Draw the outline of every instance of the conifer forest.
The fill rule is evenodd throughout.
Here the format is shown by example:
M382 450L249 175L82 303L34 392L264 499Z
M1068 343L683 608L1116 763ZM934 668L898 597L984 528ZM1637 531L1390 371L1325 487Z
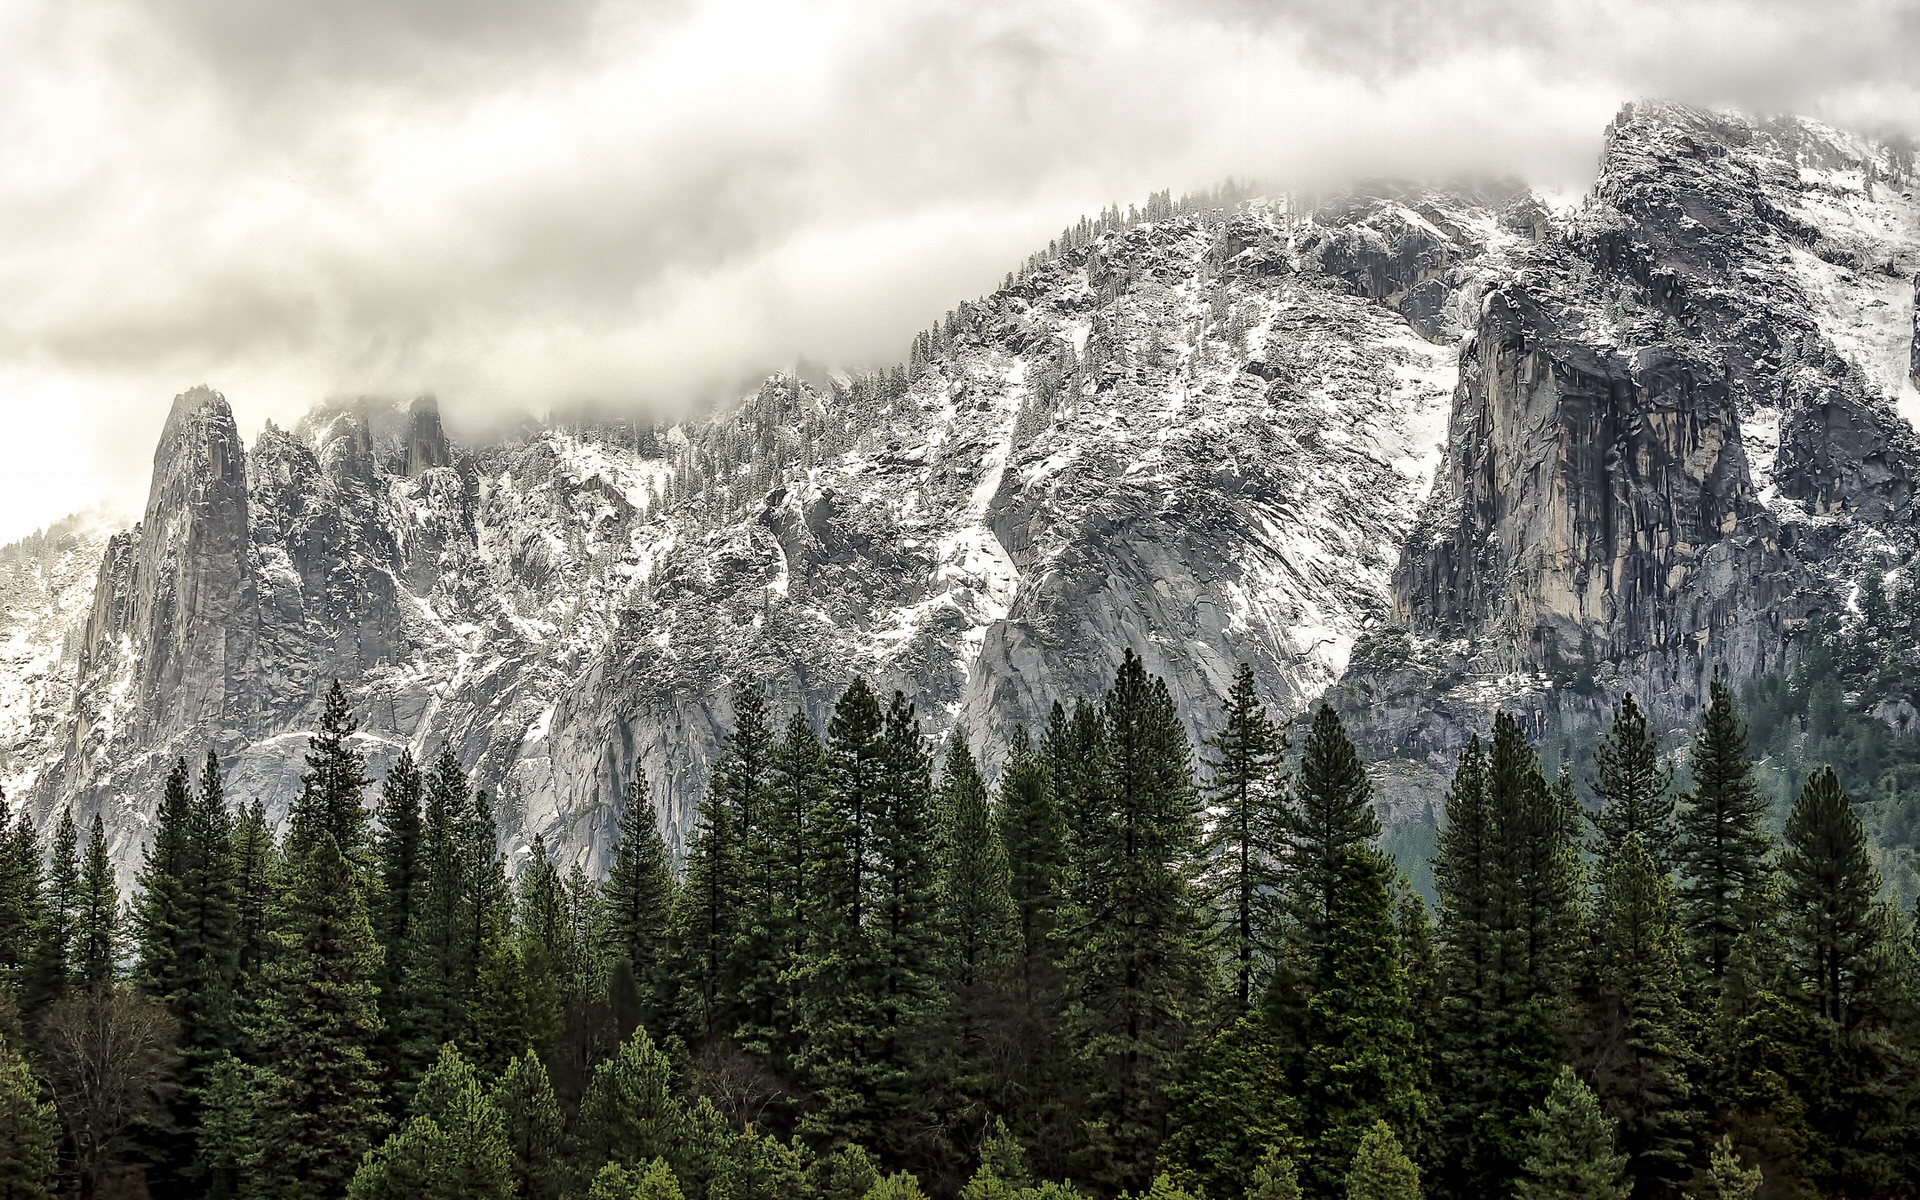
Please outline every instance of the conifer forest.
M369 779L344 693L333 688L285 834L224 792L218 757L173 765L132 897L120 898L98 818L39 837L23 818L7 830L0 859L0 1196L664 1200L1214 1200L1903 1196L1920 1176L1920 933L1881 883L1842 778L1825 765L1806 774L1781 828L1756 777L1739 699L1717 680L1684 756L1661 744L1630 694L1587 761L1547 773L1518 721L1504 712L1458 756L1433 861L1433 904L1382 853L1366 768L1331 706L1282 728L1243 669L1205 745L1192 747L1166 687L1129 653L1104 697L1055 708L1045 729L1015 733L993 787L963 741L930 745L907 702L853 682L821 731L747 685L683 862L672 860L645 777L632 778L606 878L562 868L537 841L510 876L488 801L449 752Z

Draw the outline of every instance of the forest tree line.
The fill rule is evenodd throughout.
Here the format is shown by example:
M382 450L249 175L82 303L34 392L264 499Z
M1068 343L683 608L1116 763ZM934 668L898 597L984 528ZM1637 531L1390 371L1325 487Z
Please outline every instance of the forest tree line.
M0 1195L653 1200L1059 1200L1126 1195L1164 1200L1412 1200L1911 1195L1920 1172L1920 941L1875 874L1862 826L1831 768L1811 773L1776 836L1731 692L1716 680L1687 753L1684 789L1632 695L1623 698L1592 759L1587 799L1566 769L1549 781L1517 722L1504 713L1462 752L1446 798L1432 912L1383 855L1365 767L1332 707L1317 708L1295 754L1242 668L1198 761L1166 688L1129 652L1104 698L1056 708L1037 741L1016 730L994 788L957 736L935 754L908 701L853 682L820 732L799 712L779 725L761 688L744 686L683 862L672 862L645 778L631 780L604 879L560 867L539 839L508 868L490 806L449 751L425 765L402 753L375 792L339 685L330 691L282 837L258 804L229 804L216 757L168 776L133 897L122 908L97 816L84 843L69 815L42 841L23 812L0 840Z

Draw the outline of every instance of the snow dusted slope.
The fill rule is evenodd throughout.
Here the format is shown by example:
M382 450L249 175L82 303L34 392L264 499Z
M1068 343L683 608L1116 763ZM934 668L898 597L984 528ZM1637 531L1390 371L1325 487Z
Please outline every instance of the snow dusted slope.
M1379 750L1408 756L1438 773L1495 704L1518 709L1544 734L1598 724L1621 689L1640 692L1669 731L1685 730L1717 666L1737 681L1793 664L1807 628L1842 608L1863 570L1915 549L1920 446L1911 423L1920 222L1911 153L1791 117L1759 121L1660 103L1628 105L1610 127L1599 179L1584 204L1512 258L1513 274L1489 294L1463 355L1448 452L1438 485L1394 580L1399 623L1361 652L1346 693Z
M909 695L931 735L957 728L993 758L1013 724L1042 721L1051 702L1099 693L1128 646L1166 677L1196 730L1208 727L1236 662L1251 661L1274 702L1297 707L1340 675L1355 641L1390 614L1390 572L1440 456L1459 334L1508 255L1532 240L1543 210L1521 191L1482 196L1395 192L1349 197L1312 214L1269 200L1154 211L1152 220L1087 226L985 300L963 305L917 346L910 369L821 387L778 376L734 411L666 433L618 424L553 424L473 449L447 443L434 406L324 405L290 432L270 427L244 449L223 398L202 388L176 399L145 520L107 545L91 610L78 628L41 625L28 640L77 680L71 704L21 735L8 775L43 816L65 803L104 810L130 865L172 757L218 753L234 791L286 812L322 689L337 675L353 690L376 775L403 745L424 756L449 745L491 793L513 843L537 833L591 861L603 850L631 772L645 768L671 836L684 835L740 682L757 680L819 721L854 674Z
M103 549L115 523L103 513L78 514L21 541L0 548L0 787L13 794L33 787L49 735L70 704L75 680L75 657L69 644L91 605Z

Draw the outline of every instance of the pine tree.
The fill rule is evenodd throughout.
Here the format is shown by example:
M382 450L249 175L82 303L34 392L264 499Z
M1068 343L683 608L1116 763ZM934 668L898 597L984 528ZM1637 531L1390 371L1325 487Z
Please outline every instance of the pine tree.
M514 1195L513 1161L502 1117L474 1069L453 1046L447 1045L422 1079L415 1097L413 1119L363 1160L353 1178L348 1195L358 1200L507 1200Z
M1624 1170L1627 1156L1614 1151L1615 1131L1591 1089L1568 1066L1562 1066L1542 1107L1532 1110L1523 1169L1514 1193L1519 1200L1627 1200L1630 1189Z
M1326 975L1308 1002L1308 1045L1303 1097L1310 1151L1305 1166L1310 1189L1334 1192L1371 1127L1381 1120L1411 1139L1423 1115L1416 1085L1416 1049L1398 943L1393 926L1388 866L1380 852L1364 844L1349 847L1339 868L1326 928L1332 947Z
M603 884L602 907L607 919L608 950L618 972L622 963L632 988L630 1021L625 1014L616 1019L621 1037L629 1036L635 1025L662 1031L666 935L674 898L674 881L668 848L656 822L654 805L644 771L637 764L619 819L608 875Z
M1019 1131L1033 1142L1038 1165L1048 1174L1060 1173L1075 1118L1069 1102L1068 1067L1061 1030L1067 999L1065 925L1067 857L1066 832L1045 761L1034 753L1024 728L1015 729L993 819L1008 862L1008 889L1015 920L1013 962L1009 968L1015 993L1013 1075L1007 1111Z
M563 1033L564 976L572 954L571 929L563 884L542 838L537 834L523 875L516 933L524 987L526 1031L531 1044L551 1070L558 1061Z
M677 890L668 934L673 976L680 985L672 1027L691 1044L702 1045L730 1035L735 1022L728 977L742 908L739 847L731 809L717 779L699 806L699 822L687 851L682 884Z
M811 814L822 803L826 769L823 748L804 714L796 710L790 717L782 740L773 748L765 813L747 842L749 859L763 865L763 879L752 900L748 926L754 931L752 946L741 955L748 972L741 985L742 1016L739 1033L741 1047L768 1065L778 1076L790 1078L795 1068L800 1001L794 974L806 948L805 897L810 869L808 831Z
M547 1074L537 1055L530 1050L513 1059L492 1092L493 1104L501 1115L505 1143L509 1154L510 1194L517 1200L556 1200L566 1182L558 1147L562 1145L563 1124L561 1111Z
M1647 851L1664 866L1673 866L1678 832L1675 822L1675 800L1669 789L1673 772L1660 756L1657 741L1632 693L1625 694L1594 756L1595 785L1602 807L1588 815L1596 835L1596 852L1604 865L1628 835L1637 833Z
M1234 999L1238 1012L1249 1012L1268 971L1267 964L1279 948L1280 863L1289 830L1283 761L1286 744L1258 700L1251 666L1242 663L1228 695L1223 729L1209 741L1207 798L1212 812L1204 850L1210 862L1215 904L1224 917Z
M467 1004L467 1022L472 1031L473 1058L482 1070L492 1073L507 1068L520 1054L533 1052L537 1039L530 1030L529 995L520 948L506 924L503 913L493 915L477 969L474 987Z
M1510 1187L1526 1149L1519 1140L1529 1106L1544 1096L1559 1062L1570 1016L1573 952L1579 944L1579 870L1574 843L1575 810L1567 789L1548 786L1517 722L1503 711L1496 715L1490 753L1474 738L1463 753L1446 801L1446 822L1434 864L1440 903L1437 957L1442 981L1436 1066L1445 1107L1440 1116L1436 1191L1455 1196L1503 1193Z
M1246 1200L1301 1200L1302 1196L1293 1159L1274 1148L1269 1148L1264 1157L1254 1169L1245 1192Z
M1730 1136L1723 1134L1712 1148L1705 1192L1694 1195L1691 1200L1753 1200L1763 1181L1763 1171L1757 1166L1745 1167L1734 1150Z
M0 1200L50 1200L55 1194L60 1143L55 1105L41 1098L40 1089L26 1063L10 1047L0 1043Z
M1497 832L1487 790L1487 761L1477 734L1461 752L1444 803L1444 818L1433 866L1438 900L1437 963L1440 983L1435 1064L1444 1105L1437 1115L1441 1142L1448 1152L1440 1157L1449 1196L1467 1193L1474 1172L1467 1163L1467 1152L1494 1090L1487 1019L1494 1006L1495 908L1493 891Z
M875 1146L885 1155L904 1156L910 1143L928 1123L924 1080L920 1078L924 1043L930 1039L929 1025L937 1019L941 923L937 914L938 882L935 841L941 835L933 811L931 759L912 705L896 690L889 705L885 724L879 808L874 820L871 921L878 971L878 1058L874 1097L883 1120Z
M396 1091L405 1094L414 1075L432 1061L442 1043L463 1037L468 994L478 970L476 947L469 937L475 920L492 920L475 912L480 901L474 840L466 830L474 803L463 770L449 748L442 751L426 781L426 803L422 821L421 857L425 867L421 901L409 919L408 940L403 949L402 1004L398 1015L401 1074L395 1081Z
M267 994L265 971L271 948L272 923L280 874L278 850L261 802L256 800L245 810L233 836L233 1012L243 1048L259 1028Z
M1085 1150L1087 1177L1105 1186L1145 1186L1160 1131L1164 1090L1175 1065L1176 1050L1208 1001L1212 976L1203 899L1197 886L1200 831L1186 736L1163 680L1148 677L1141 661L1128 650L1101 708L1105 771L1098 790L1100 808L1083 827L1080 867L1087 904L1074 940L1073 972L1080 983L1074 1044L1088 1074L1090 1134Z
M1361 760L1332 706L1322 703L1303 744L1286 834L1285 865L1286 891L1293 935L1309 992L1323 985L1336 950L1329 934L1334 897L1340 886L1349 851L1378 838L1381 827L1371 807L1371 787Z
M366 775L364 757L352 744L357 726L342 686L336 678L325 697L320 722L309 743L301 795L295 799L289 818L287 850L290 857L302 855L319 841L321 833L332 838L340 854L355 872L358 884L368 872L370 851L367 816L362 803L363 792L373 781Z
M116 974L118 933L119 899L115 873L107 854L104 825L97 811L92 818L87 851L80 886L80 901L76 925L75 984L90 992L110 987Z
M322 1198L342 1195L362 1154L372 1146L383 1125L374 1051L380 1028L377 1006L380 954L354 872L324 827L318 827L311 847L289 857L289 886L267 970L271 999L263 1042L272 1052L270 1067L277 1079L262 1120L273 1149L265 1165L282 1186L300 1186Z
M425 892L425 864L422 859L422 777L410 750L404 747L385 777L378 807L378 824L374 834L374 851L381 882L379 916L375 927L383 952L387 971L383 988L383 1010L391 1015L397 1005L404 955L414 910Z
M1599 902L1598 1004L1588 1034L1594 1041L1594 1087L1616 1125L1636 1189L1647 1195L1673 1194L1687 1177L1697 1114L1691 1107L1688 1040L1680 948L1668 876L1635 833L1628 833L1606 867Z
M1406 1153L1390 1125L1385 1120L1375 1121L1362 1138L1344 1179L1346 1200L1421 1200L1420 1172Z
M24 807L10 825L0 818L0 984L21 988L34 957L37 930L42 922L42 865L39 844L31 823L30 814ZM0 790L0 817L4 817L4 790Z
M637 1031L612 1054L597 1064L579 1111L573 1132L576 1178L591 1178L598 1165L610 1162L629 1167L674 1154L684 1123L683 1113L671 1094L672 1070L666 1058L642 1029Z
M1782 858L1785 968L1789 993L1798 1001L1805 1019L1801 1053L1820 1068L1804 1094L1817 1180L1851 1195L1887 1186L1896 1171L1897 1098L1891 1085L1892 1030L1900 1004L1891 941L1899 922L1876 901L1882 882L1870 859L1864 828L1830 766L1809 777L1787 820Z
M1159 1164L1199 1194L1230 1197L1239 1189L1248 1164L1266 1155L1295 1154L1300 1149L1303 1115L1286 1074L1286 1058L1276 1032L1261 1013L1238 1017L1224 1029L1187 1051L1178 1080L1168 1088L1168 1134L1159 1151ZM1293 1159L1286 1158L1286 1176L1293 1177Z
M1679 817L1680 894L1689 935L1690 956L1697 970L1716 983L1723 977L1734 940L1753 924L1759 898L1764 895L1770 870L1767 859L1771 843L1763 828L1768 802L1754 781L1746 744L1746 732L1737 715L1732 694L1716 673L1710 685L1710 704L1702 716L1690 758L1694 784Z
M134 920L136 944L135 983L144 993L166 1004L177 1015L191 981L188 908L193 900L188 893L194 804L186 759L178 758L168 775L139 877Z
M41 923L25 998L29 1013L42 1012L71 987L77 973L76 948L82 902L77 830L70 809L64 809L56 832L48 864ZM184 762L177 768L184 780Z
M800 1119L800 1130L820 1150L873 1141L879 1028L880 964L864 918L871 873L873 831L883 802L884 716L866 683L856 678L839 700L829 724L828 783L809 822L811 868L806 889L808 942L794 975L801 988L802 1046L800 1073L812 1096Z
M1011 969L1015 951L1015 913L1009 891L1009 872L1005 849L995 831L987 787L964 740L956 734L949 742L940 794L946 834L941 875L940 915L944 929L941 973L947 1013L939 1023L949 1043L942 1071L958 1102L952 1115L961 1128L981 1128L988 1113L1004 1112L1011 1085L1001 1067L1017 1042L1012 1027Z

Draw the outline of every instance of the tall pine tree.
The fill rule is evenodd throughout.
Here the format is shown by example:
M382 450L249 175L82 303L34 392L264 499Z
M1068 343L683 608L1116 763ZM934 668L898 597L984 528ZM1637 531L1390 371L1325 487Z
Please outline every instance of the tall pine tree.
M602 886L602 903L613 966L619 1012L615 1015L621 1037L629 1036L636 1025L664 1032L661 1023L665 1014L666 935L674 897L674 881L668 848L657 824L655 808L644 770L637 763L619 818L607 877Z
M1209 742L1207 798L1211 812L1205 846L1215 903L1223 918L1234 1002L1240 1013L1250 1012L1279 947L1281 867L1289 830L1282 760L1287 744L1258 700L1251 666L1241 664L1226 701L1224 726Z
M1877 898L1882 883L1869 855L1864 827L1830 766L1809 777L1786 823L1782 861L1786 986L1803 1011L1801 1059L1817 1069L1802 1085L1812 1143L1809 1156L1815 1181L1848 1194L1870 1194L1897 1179L1900 1100L1893 1081L1894 1027L1902 1006L1890 932L1899 927Z
M380 1026L376 998L381 969L379 949L353 869L323 826L306 849L289 855L289 878L268 975L271 997L264 1037L275 1082L268 1095L261 1123L274 1150L265 1163L273 1183L282 1189L297 1188L324 1199L342 1195L363 1153L372 1147L384 1125L375 1052Z
M1681 909L1686 923L1691 960L1696 970L1715 985L1724 976L1734 940L1751 926L1768 883L1770 840L1764 829L1767 801L1754 780L1747 752L1746 732L1735 709L1732 693L1716 672L1710 686L1710 703L1701 717L1690 758L1694 784L1678 817Z
M1206 941L1208 915L1198 883L1200 828L1187 739L1163 680L1149 677L1141 660L1128 651L1100 708L1105 750L1094 810L1084 815L1078 863L1086 905L1075 933L1072 969L1079 983L1073 1037L1087 1077L1089 1106L1083 1177L1102 1186L1140 1188L1148 1184L1162 1121L1165 1089L1176 1065L1178 1050L1210 999L1213 955Z
M367 815L363 806L363 792L373 782L366 774L364 756L352 743L358 727L341 683L335 679L324 700L320 722L310 740L301 792L291 808L287 838L288 855L301 855L317 844L322 834L329 836L360 882L368 872L370 851Z
M1636 835L1655 860L1671 868L1678 831L1675 824L1675 800L1670 790L1672 771L1659 754L1657 741L1642 710L1631 693L1626 693L1594 755L1595 787L1602 805L1589 816L1596 835L1596 853L1606 863L1628 835Z

